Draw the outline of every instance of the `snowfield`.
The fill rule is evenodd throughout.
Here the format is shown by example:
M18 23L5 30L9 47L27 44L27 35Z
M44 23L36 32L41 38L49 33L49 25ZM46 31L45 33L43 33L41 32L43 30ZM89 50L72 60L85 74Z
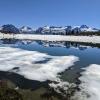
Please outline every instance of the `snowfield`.
M100 41L100 36L71 36L57 35L38 35L24 34L13 34L15 35L11 34L4 34L0 33L0 39L7 38L7 39L11 38L14 39L12 38L17 39L24 39L35 40L39 40L54 41L68 41L77 42L92 43L98 43L99 45Z

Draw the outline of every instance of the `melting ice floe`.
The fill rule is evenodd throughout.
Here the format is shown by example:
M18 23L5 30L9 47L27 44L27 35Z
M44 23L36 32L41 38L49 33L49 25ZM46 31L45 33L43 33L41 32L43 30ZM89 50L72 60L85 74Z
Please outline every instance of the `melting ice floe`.
M85 72L83 72L81 77L79 78L82 83L81 83L79 87L80 87L81 91L80 92L76 92L75 96L74 97L73 96L74 100L100 100L100 65L93 64L91 65L88 67L87 67Z
M48 85L52 88L53 88L54 91L58 93L61 93L59 94L65 97L67 97L69 94L71 98L73 92L75 91L76 85L77 84L61 81L63 80L60 80L56 83L53 82Z
M0 71L7 71L16 73L21 75L28 79L34 80L43 81L49 80L54 81L58 80L59 75L57 74L61 72L62 72L74 64L74 62L78 61L78 58L74 56L51 56L44 53L36 52L38 51L30 51L24 50L17 48L8 47L4 46L1 46L0 49ZM35 63L38 62L45 61L47 59L49 60L43 63Z

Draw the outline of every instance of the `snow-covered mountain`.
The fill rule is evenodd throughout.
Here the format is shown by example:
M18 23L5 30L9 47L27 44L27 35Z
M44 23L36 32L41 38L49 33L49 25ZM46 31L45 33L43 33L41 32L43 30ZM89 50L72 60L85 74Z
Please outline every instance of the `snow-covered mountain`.
M34 32L32 28L25 26L24 26L19 29L20 31L20 33L33 33Z
M51 33L54 34L65 34L66 32L66 27L62 27L50 26L51 27L47 26L43 26L45 27L41 27L36 30L37 34L38 33L46 34L44 33L51 34Z
M13 25L11 24L7 24L0 27L0 32L5 33L16 33L14 34L20 33L19 29Z
M76 26L63 26L65 27L59 26L60 27L56 26L48 26L40 27L36 30L35 31L31 28L26 26L24 26L20 28L18 28L11 24L7 24L0 27L0 32L7 33L18 33L33 34L35 33L40 34L54 34L58 35L56 34L61 35L65 35L69 34L67 35L73 34L77 34L83 32L96 32L100 31L99 29L93 28L86 25Z
M100 30L98 29L89 27L85 25L81 25L83 26L80 26L80 30L83 32L95 32Z
M100 30L98 29L89 27L86 25L83 25L79 26L69 26L61 27L51 26L47 26L41 27L36 30L37 33L39 33L46 34L44 33L49 34L64 34L62 35L67 34L74 33L87 32L96 32Z

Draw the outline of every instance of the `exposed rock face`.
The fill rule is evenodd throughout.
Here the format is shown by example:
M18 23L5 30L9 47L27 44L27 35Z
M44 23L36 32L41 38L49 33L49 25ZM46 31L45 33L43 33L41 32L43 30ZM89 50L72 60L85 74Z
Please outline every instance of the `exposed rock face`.
M0 32L5 33L16 33L14 34L20 33L19 29L14 26L15 25L9 24L7 24L0 27Z

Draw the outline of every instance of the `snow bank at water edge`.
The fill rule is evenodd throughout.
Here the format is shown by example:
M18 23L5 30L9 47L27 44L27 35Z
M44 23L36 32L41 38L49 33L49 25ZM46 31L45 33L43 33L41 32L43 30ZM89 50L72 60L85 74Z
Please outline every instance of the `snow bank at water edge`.
M28 79L34 80L43 81L49 80L54 81L58 80L59 75L57 74L64 71L74 64L74 62L78 61L78 57L72 56L51 56L44 53L42 53L35 51L30 51L24 50L17 48L8 47L4 46L1 46L0 49L0 71L7 71L16 73L21 75Z
M81 83L79 87L80 87L81 91L76 93L72 100L100 100L100 65L93 64L91 65L88 67L87 67L85 72L83 72L81 77L79 78L82 83Z
M1 32L0 37L0 39L6 38L9 39L24 39L35 40L39 40L54 41L68 41L77 42L92 43L99 43L100 45L100 36L71 36L57 35L37 35L23 34L13 34L15 35L11 34L4 34L4 36Z

